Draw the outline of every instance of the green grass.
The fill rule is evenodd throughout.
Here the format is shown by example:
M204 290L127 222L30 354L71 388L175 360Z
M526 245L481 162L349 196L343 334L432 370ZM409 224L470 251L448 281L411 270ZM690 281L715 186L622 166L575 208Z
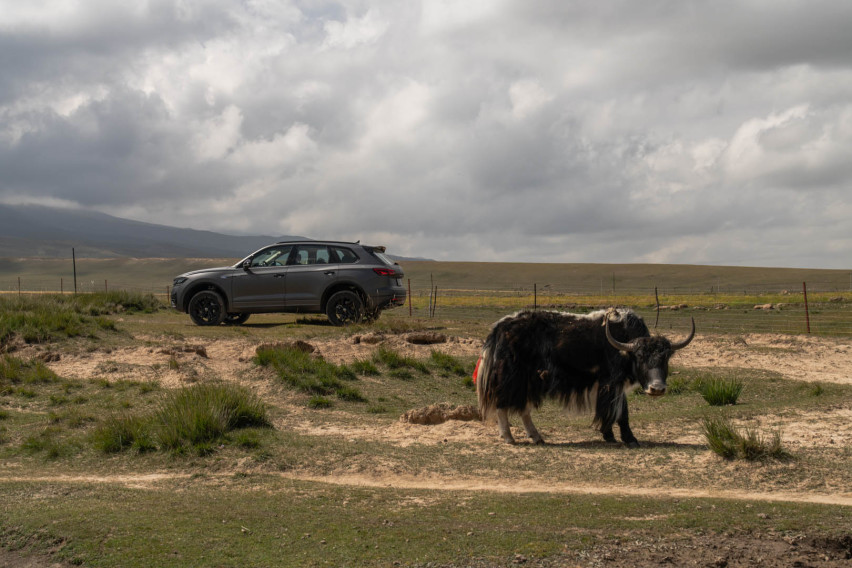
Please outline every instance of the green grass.
M354 370L348 367L334 365L296 348L282 347L266 347L259 349L254 360L256 364L273 369L282 382L306 394L325 397L331 395L335 395L342 400L362 402L367 401L355 387L344 382L357 380L357 376Z
M702 425L705 438L711 450L722 457L728 459L742 459L750 461L772 459L786 460L793 456L783 447L780 431L773 431L768 438L753 428L746 428L742 430L735 428L727 418L715 416L716 417L705 417Z
M271 426L265 404L257 397L243 388L227 384L200 384L175 391L168 395L153 418L154 430L161 448L180 453L190 448L202 453L210 445L220 440L230 431L241 428Z
M0 347L19 336L25 343L39 343L94 334L98 331L115 332L115 323L104 316L120 313L152 313L162 308L162 303L152 295L120 291L114 292L76 295L0 296Z
M701 382L698 388L703 398L712 406L718 406L735 405L737 402L743 389L743 382L738 379L735 378L731 379L712 379Z
M849 522L848 509L820 505L726 501L718 499L680 499L571 494L460 492L351 487L293 481L248 473L224 479L201 475L188 482L168 481L141 490L119 485L84 483L53 483L52 490L66 498L53 498L46 508L39 483L2 483L2 491L16 504L0 521L0 546L26 553L52 551L51 559L93 567L273 566L479 566L586 566L585 557L595 546L617 542L660 547L659 556L667 554L663 546L690 546L690 539L705 536L724 544L723 535L776 534L795 536L823 530L840 543L840 535L830 531ZM693 557L713 563L715 550L709 558L699 548ZM826 549L825 554L842 564L838 551Z

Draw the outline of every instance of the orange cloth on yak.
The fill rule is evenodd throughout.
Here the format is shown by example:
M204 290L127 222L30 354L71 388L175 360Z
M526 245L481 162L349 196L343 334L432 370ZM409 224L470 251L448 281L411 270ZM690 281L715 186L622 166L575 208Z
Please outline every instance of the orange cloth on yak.
M481 357L480 357L477 362L474 370L472 376L474 385L477 381L478 372L482 361Z

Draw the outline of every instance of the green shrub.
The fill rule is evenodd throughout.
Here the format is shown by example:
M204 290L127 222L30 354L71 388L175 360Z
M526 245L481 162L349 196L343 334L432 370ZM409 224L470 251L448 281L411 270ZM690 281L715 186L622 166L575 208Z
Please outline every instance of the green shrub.
M356 374L368 376L376 376L380 374L379 370L374 363L368 360L358 360L350 364L350 367Z
M95 429L91 436L91 440L95 448L105 453L117 453L127 449L133 449L140 453L156 449L151 434L150 421L138 416L125 414L109 416Z
M373 360L378 363L383 364L393 370L410 368L426 374L430 373L428 367L422 362L412 358L402 356L397 352L381 345L376 351L373 356Z
M333 406L333 403L327 398L319 395L315 395L309 400L308 405L310 408L317 409L329 408Z
M211 443L218 440L226 433L235 429L249 427L271 427L265 406L260 399L242 387L223 384L198 384L169 394L154 417L156 434L162 448L178 452L183 451L187 446L192 447L201 455L206 455L206 450Z
M273 368L283 382L305 393L318 396L336 395L343 400L362 402L367 401L356 388L343 383L343 381L357 381L357 374L353 369L345 366L337 366L322 359L314 358L309 354L295 348L268 347L258 350L255 360L256 364Z
M769 441L755 429L747 428L742 431L737 430L727 419L720 417L705 417L702 424L705 437L711 450L725 459L732 459L739 458L751 461L769 459L788 459L792 456L783 447L781 440L780 432L774 430Z
M743 389L743 384L740 380L734 379L711 379L700 382L699 391L703 398L712 406L716 406L735 405Z
M433 364L446 373L458 376L462 376L469 375L468 369L457 358L445 353L433 350L430 357Z

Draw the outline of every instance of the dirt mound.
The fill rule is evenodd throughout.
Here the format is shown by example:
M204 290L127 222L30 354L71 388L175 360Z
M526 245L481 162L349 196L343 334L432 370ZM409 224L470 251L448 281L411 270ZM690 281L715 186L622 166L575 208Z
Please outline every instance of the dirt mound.
M458 406L447 403L440 403L417 409L409 410L400 417L400 421L414 424L429 425L441 424L450 420L471 421L480 419L479 411L473 406L469 405L464 405Z

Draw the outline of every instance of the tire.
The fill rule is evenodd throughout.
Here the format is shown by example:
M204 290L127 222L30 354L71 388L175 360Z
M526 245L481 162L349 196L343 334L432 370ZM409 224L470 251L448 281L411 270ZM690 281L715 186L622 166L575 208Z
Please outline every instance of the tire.
M358 294L348 290L343 290L332 295L327 304L326 313L330 322L336 326L341 326L359 323L364 316L364 307L363 302Z
M196 325L203 326L208 326L219 325L225 317L225 307L224 302L220 294L212 290L202 290L194 295L190 300L188 308L188 312L192 320Z
M226 314L223 321L227 325L240 325L244 323L248 319L250 315L249 313L233 313L231 314Z

